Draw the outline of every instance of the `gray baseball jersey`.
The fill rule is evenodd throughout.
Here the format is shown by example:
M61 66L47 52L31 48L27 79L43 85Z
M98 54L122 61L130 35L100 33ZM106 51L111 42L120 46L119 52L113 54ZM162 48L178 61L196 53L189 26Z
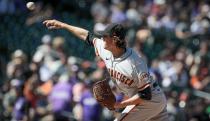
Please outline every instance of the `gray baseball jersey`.
M95 49L97 55L101 57L105 63L109 73L113 81L120 90L125 94L130 97L134 95L143 88L146 84L154 82L151 76L149 75L147 66L143 59L144 58L142 58L136 54L137 53L130 48L127 48L125 53L122 56L118 58L114 58L111 52L105 49L104 48L104 44L103 40L99 39L94 39L93 41Z
M130 48L126 48L126 52L120 57L118 58L114 58L112 53L104 48L104 42L102 39L94 38L93 41L92 40L95 49L96 55L100 56L105 63L105 64L112 79L112 80L119 89L126 95L130 97L131 97L136 94L143 89L144 89L144 86L150 83L151 85L155 82L149 74L148 70L147 65L142 57L141 57L134 51ZM152 88L152 99L150 100L143 100L141 104L137 105L131 105L126 107L119 117L114 120L116 121L152 121L152 120L159 121L168 121L167 113L166 108L166 99L164 94L160 88L159 89L159 85L157 88Z

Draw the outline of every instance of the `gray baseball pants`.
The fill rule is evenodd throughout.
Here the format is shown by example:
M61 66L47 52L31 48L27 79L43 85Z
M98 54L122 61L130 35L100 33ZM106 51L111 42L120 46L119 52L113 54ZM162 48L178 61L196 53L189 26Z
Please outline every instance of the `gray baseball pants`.
M126 107L118 118L117 118L113 121L169 121L167 112L166 108L166 104L167 104L166 98L164 94L160 88L156 88L154 91L153 89L152 98L151 100L142 100L144 101L140 104L136 106L135 105L129 106Z

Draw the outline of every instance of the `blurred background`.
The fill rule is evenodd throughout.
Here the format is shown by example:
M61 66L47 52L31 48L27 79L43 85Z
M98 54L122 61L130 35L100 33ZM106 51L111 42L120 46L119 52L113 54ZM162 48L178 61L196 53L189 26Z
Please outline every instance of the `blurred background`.
M0 0L0 105L0 121L17 121L21 120L26 121L112 121L115 114L100 106L94 98L92 94L92 84L96 81L105 78L107 74L104 63L100 59L95 56L93 48L78 39L68 32L63 30L48 30L41 23L47 19L55 19L93 31L103 30L110 23L121 23L126 27L127 33L126 39L129 47L133 48L137 53L144 57L148 64L150 73L163 89L168 99L167 105L170 121L210 121L210 52L209 48L210 44L210 0L34 0L36 7L32 12L25 7L28 1L22 0ZM112 85L113 92L114 92L118 102L126 98Z

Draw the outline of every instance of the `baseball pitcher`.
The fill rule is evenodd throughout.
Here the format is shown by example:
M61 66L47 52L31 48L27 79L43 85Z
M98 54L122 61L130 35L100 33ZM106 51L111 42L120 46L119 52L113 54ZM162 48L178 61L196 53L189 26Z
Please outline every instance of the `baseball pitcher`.
M79 38L85 41L91 45L94 46L96 55L100 57L105 63L109 73L116 87L129 97L129 98L119 103L116 103L113 105L114 109L125 108L121 114L117 117L116 117L115 121L169 121L167 114L166 107L166 100L165 96L163 92L160 88L155 80L149 74L147 66L142 57L138 55L130 48L126 47L125 35L126 35L124 28L121 24L111 24L103 31L96 33L102 37L99 38L95 37L94 34L82 28L77 27L55 20L47 20L43 22L49 29L65 29L72 33Z

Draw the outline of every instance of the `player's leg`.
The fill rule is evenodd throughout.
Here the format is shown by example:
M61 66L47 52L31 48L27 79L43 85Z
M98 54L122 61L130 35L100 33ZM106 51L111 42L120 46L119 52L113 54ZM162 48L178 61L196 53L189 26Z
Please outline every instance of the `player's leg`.
M131 106L127 106L122 112L123 113L117 113L119 114L114 116L117 118L113 121L120 121L124 118L130 113L131 113L131 111L135 110L136 106L137 105L129 105Z
M152 117L155 117L159 115L160 116L159 119L162 116L158 114L162 113L160 112L165 112L167 115L167 112L162 110L165 110L166 106L166 100L164 95L163 93L161 94L153 95L153 99L149 101L146 101L146 100L141 104L137 106L132 108L126 107L120 116L121 117L119 117L114 121L151 121L149 120L154 118ZM126 112L125 110L130 110Z
M151 117L152 115L149 114L154 111L151 111L153 110L147 109L139 110L134 108L133 110L128 113L122 113L121 116L114 120L117 121L148 121Z
M168 114L166 108L161 112L161 113L151 119L150 121L169 121Z
M151 108L142 106L138 107L140 106L137 106L128 113L127 114L123 113L122 114L120 118L119 117L117 121L152 121L150 120L154 118L152 117L155 117L159 119L161 119L156 121L167 121L169 120L160 120L163 119L163 118L167 119L167 115L164 115L168 113L163 113L160 114L161 111L162 113L163 108L162 106L157 107L156 105L155 108ZM165 112L164 110L163 112Z

